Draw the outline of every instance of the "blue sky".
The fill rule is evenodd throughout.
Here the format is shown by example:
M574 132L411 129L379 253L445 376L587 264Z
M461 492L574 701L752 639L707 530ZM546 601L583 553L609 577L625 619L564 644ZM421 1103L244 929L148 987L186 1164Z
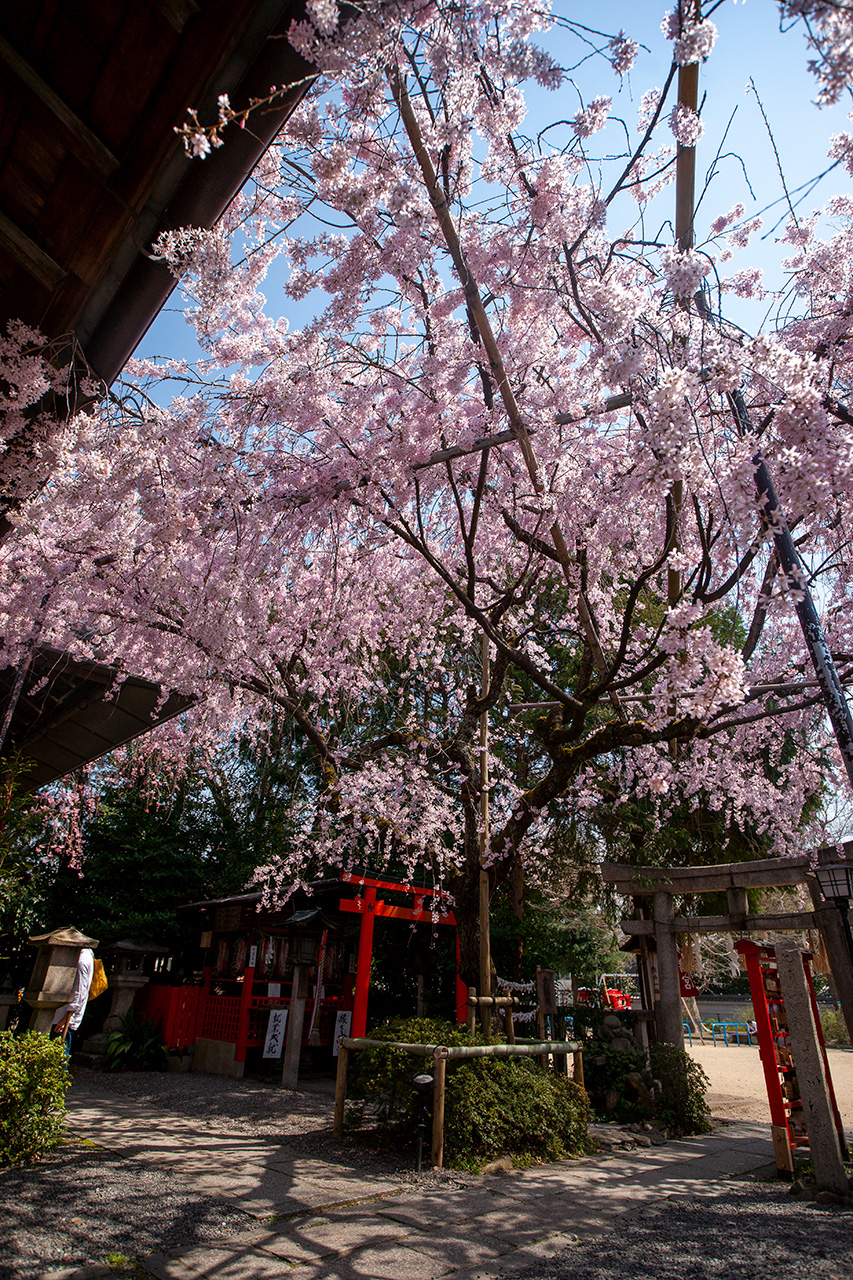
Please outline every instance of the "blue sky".
M817 86L806 68L808 54L800 27L781 34L775 0L728 1L713 15L720 34L715 50L700 72L700 100L706 96L702 114L707 129L698 147L697 175L700 186L729 127L725 150L732 154L721 161L696 223L699 240L712 219L741 200L749 217L784 194L772 143L758 103L759 97L771 128L789 192L824 169L830 135L851 127L847 119L848 103L825 111L813 106ZM634 69L620 87L612 76L601 76L600 60L590 59L571 76L586 101L598 93L614 94L613 112L633 126L642 93L665 82L672 49L659 30L666 6L645 0L601 0L594 6L574 0L564 0L555 6L557 13L615 34L621 28L649 48L641 50ZM138 347L137 355L193 357L198 353L192 332L183 320L181 295L177 290ZM552 119L574 115L579 105L579 94L569 83L556 93L532 90L527 130L535 132ZM773 224L786 208L780 202L765 215L764 241L753 241L743 261L764 267L769 283L778 283L778 264L788 251L774 242ZM822 205L831 195L849 188L849 176L839 167L798 206L805 216ZM576 42L556 27L544 41L553 55L567 66L576 59ZM267 292L271 311L279 310L298 323L293 304L286 300L274 271L269 278ZM754 330L763 321L762 307L739 303L736 315L728 302L729 317ZM673 192L670 186L659 199L648 224L651 230L672 213ZM594 140L600 153L622 146L622 133L613 124ZM757 92L746 92L751 78Z

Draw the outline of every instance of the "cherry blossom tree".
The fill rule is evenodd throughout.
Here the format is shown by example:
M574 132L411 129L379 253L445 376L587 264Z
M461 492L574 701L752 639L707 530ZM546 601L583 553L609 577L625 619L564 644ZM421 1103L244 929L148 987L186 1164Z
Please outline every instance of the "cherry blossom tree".
M805 584L814 589L841 678L853 669L848 493L853 473L849 396L853 198L834 199L831 231L792 213L781 237L785 284L772 296L755 269L727 266L760 227L738 204L676 237L658 211L703 123L677 88L681 72L714 53L713 7L681 2L663 21L674 59L664 87L643 94L636 118L623 120L624 154L602 159L597 144L643 33L600 33L563 19L566 59L597 58L603 91L568 112L561 97L549 129L525 134L524 82L564 90L569 76L535 41L548 13L519 0L445 7L428 0L362 4L343 27L334 0L313 0L290 39L318 67L318 80L245 190L215 229L170 232L157 247L195 301L192 317L205 359L134 362L122 392L75 416L52 441L49 469L6 516L14 530L0 551L6 660L19 663L38 639L111 660L199 698L194 716L150 735L149 748L178 763L189 744L266 731L272 715L289 717L312 754L290 853L257 871L273 894L286 894L317 865L424 864L456 894L466 975L476 971L476 900L482 862L493 887L521 869L547 885L549 824L557 811L582 823L604 803L644 802L654 825L682 806L701 808L781 854L808 838L803 816L832 775L833 749L794 610ZM773 538L777 515L755 486L758 453L770 466L799 557L796 574L782 572ZM260 292L274 262L291 301L316 303L309 321L291 330ZM212 127L192 120L185 137L200 157L244 121L225 99ZM754 337L724 320L727 300L764 295L772 322ZM495 750L486 833L480 752L484 716ZM853 172L853 139L835 138L833 155ZM782 6L811 21L825 5ZM182 392L164 405L164 382Z

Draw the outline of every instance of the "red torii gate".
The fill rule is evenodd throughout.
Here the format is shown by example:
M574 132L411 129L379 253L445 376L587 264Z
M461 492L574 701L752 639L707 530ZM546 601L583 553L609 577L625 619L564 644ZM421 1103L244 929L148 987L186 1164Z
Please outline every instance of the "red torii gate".
M452 910L437 910L426 905L427 899L434 898L439 909L443 900L450 896L446 891L375 879L351 873L341 873L340 882L356 885L365 891L352 899L341 898L339 905L341 911L355 913L361 916L351 1035L356 1038L365 1036L372 955L374 923L377 916L414 922L457 926ZM465 1022L467 1015L467 990L459 975L459 946L457 938L457 962L456 995L457 1022ZM376 897L379 890L403 894L414 899L412 907L394 905Z

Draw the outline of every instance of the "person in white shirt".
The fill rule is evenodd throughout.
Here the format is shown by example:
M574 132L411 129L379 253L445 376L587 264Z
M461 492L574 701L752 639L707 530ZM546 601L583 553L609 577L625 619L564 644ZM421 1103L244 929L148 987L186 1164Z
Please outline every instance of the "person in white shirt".
M60 1038L65 1048L66 1056L70 1056L70 1046L72 1034L79 1028L87 1003L94 970L94 956L91 948L83 948L79 955L74 984L70 1001L57 1009L54 1018L52 1034Z

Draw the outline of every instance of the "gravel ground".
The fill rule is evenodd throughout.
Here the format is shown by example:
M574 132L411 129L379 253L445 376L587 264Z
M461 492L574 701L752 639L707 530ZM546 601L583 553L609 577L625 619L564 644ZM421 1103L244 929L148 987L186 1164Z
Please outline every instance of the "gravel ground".
M555 1257L529 1267L517 1274L515 1280L613 1280L614 1275L625 1280L842 1280L853 1277L853 1213L846 1209L798 1203L780 1184L743 1183L734 1185L719 1195L681 1198L638 1213L629 1227L621 1218L618 1231L572 1245Z
M323 1131L330 1131L334 1084L330 1081L310 1082L298 1092L281 1090L253 1079L235 1080L228 1077L191 1073L153 1072L102 1073L73 1067L73 1080L69 1101L76 1097L84 1102L89 1089L100 1099L112 1096L200 1120L204 1126L221 1131L283 1139L304 1134L322 1135Z
M12 1280L39 1275L46 1268L61 1268L105 1261L108 1255L137 1256L157 1249L209 1242L252 1225L253 1219L224 1200L191 1192L170 1174L89 1145L68 1142L37 1164L4 1171L0 1177L0 1279Z
M48 1270L103 1262L110 1256L132 1258L158 1250L211 1242L252 1226L257 1221L224 1198L203 1194L167 1170L73 1138L38 1163L0 1171L0 1280L29 1280ZM130 1073L112 1076L77 1070L72 1087L82 1101L90 1084L100 1099L110 1094L198 1120L198 1128L270 1139L270 1147L359 1167L364 1173L396 1177L400 1185L426 1189L440 1185L469 1185L473 1177L444 1170L426 1170L419 1175L392 1153L383 1154L367 1148L367 1135L336 1141L331 1132L333 1092L321 1087L315 1092L283 1093L253 1081L236 1081L225 1077L160 1073Z

